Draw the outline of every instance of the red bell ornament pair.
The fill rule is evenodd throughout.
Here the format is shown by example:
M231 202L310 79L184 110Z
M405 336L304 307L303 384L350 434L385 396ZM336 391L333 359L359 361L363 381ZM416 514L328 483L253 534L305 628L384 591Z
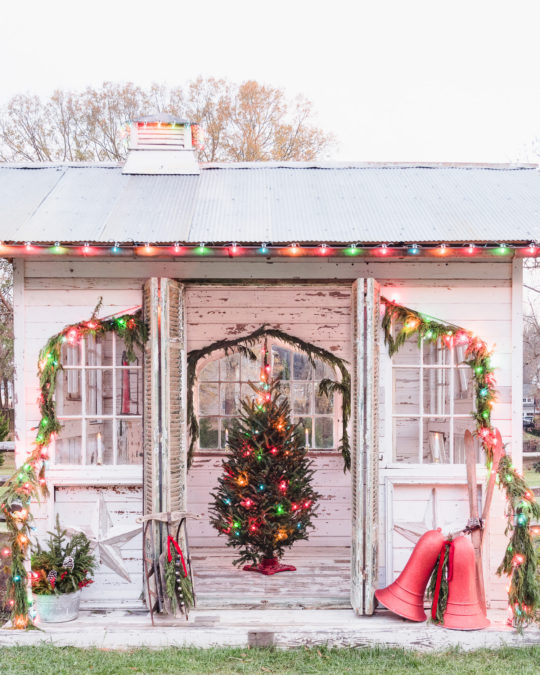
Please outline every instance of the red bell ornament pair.
M410 558L401 574L389 587L374 592L379 603L400 616L413 621L426 621L426 614L424 610L424 596L426 587L440 553L444 553L445 546L450 545L448 576L448 600L443 622L444 627L457 630L475 630L484 628L490 624L480 606L475 577L475 558L473 546L466 537L461 536L450 542L446 542L440 529L427 531L419 540ZM433 600L436 607L437 596Z

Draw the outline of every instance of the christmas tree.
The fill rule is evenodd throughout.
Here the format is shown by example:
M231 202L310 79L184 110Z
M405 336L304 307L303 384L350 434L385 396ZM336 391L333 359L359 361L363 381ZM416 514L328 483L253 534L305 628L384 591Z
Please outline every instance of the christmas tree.
M243 568L268 574L296 568L278 563L286 548L291 547L296 540L307 540L319 496L312 487L312 463L307 457L308 451L300 425L291 425L289 400L280 392L279 380L268 381L270 369L267 360L267 349L265 346L261 380L258 386L251 384L255 395L242 400L240 416L235 419L228 436L227 454L223 462L224 475L220 478L218 488L212 495L211 522L220 533L228 537L227 545L239 549L240 556L233 564L254 563Z

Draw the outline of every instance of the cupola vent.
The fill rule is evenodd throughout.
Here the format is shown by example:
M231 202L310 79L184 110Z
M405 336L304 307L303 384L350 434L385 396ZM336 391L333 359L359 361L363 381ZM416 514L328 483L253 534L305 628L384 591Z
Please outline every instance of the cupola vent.
M198 127L183 119L167 114L161 114L141 118L131 124L129 152L123 170L123 174L180 175L196 175L200 172L193 141L196 133L192 134L192 127Z

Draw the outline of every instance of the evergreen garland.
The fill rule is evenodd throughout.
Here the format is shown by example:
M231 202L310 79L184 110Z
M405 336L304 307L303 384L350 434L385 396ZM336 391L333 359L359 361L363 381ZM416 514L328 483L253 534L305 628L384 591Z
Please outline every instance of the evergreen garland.
M87 335L97 336L113 332L124 341L127 361L132 363L136 358L135 347L142 348L148 337L148 329L140 311L106 319L97 319L96 315L101 305L101 298L90 320L67 326L57 334L50 338L39 354L38 373L40 392L38 403L41 417L33 447L24 463L6 482L2 488L0 507L5 517L11 545L1 550L1 554L10 569L7 584L7 607L10 612L13 629L34 627L29 613L30 607L27 590L27 575L24 564L27 556L32 526L31 502L48 495L45 474L48 457L48 447L63 427L56 416L55 393L58 373L62 370L61 359L61 350L64 343L75 345Z
M337 393L341 394L342 410L342 435L338 449L341 453L344 461L344 471L349 470L351 461L348 425L351 413L351 378L346 366L346 362L329 351L277 329L269 328L264 324L255 331L245 336L229 340L225 339L217 341L202 349L189 351L187 359L187 414L190 439L188 454L188 468L191 465L196 444L199 437L199 426L194 407L194 393L197 365L200 360L217 351L223 351L225 355L233 352L237 352L255 362L257 357L251 348L266 337L273 337L307 355L308 359L314 368L316 359L340 371L341 381L334 381L327 378L321 381L319 385L319 394L326 394Z
M516 627L521 628L531 622L540 620L540 587L537 568L538 556L533 539L540 534L540 528L530 523L540 518L540 506L521 475L517 473L508 456L503 455L497 467L493 467L493 452L496 442L495 429L491 422L491 409L496 399L494 369L490 362L491 354L485 342L459 326L441 321L381 297L385 309L382 325L390 356L394 355L410 337L416 335L419 346L423 341L433 343L441 339L448 349L461 344L465 349L465 363L471 367L474 382L476 409L471 414L476 424L476 432L486 456L487 471L497 470L497 483L505 490L507 502L506 513L507 522L505 533L511 538L503 560L497 571L499 575L505 574L511 577L509 589L509 610L512 622ZM445 570L436 618L441 620L446 605L444 588ZM430 590L436 577L437 566L430 581Z

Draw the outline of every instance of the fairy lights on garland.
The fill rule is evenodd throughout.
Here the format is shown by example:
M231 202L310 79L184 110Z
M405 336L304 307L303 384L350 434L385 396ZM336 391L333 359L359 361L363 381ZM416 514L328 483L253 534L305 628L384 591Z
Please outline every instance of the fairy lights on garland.
M522 258L540 257L540 243L532 241L526 244L506 243L429 243L385 242L365 244L353 242L349 244L281 242L242 243L172 242L88 242L45 242L0 242L0 256L7 257L42 255L52 256L115 257L129 256L141 258L154 257L219 257L230 258L255 257L326 257L363 258L421 257L440 258L498 257L515 256Z
M508 609L511 621L518 628L540 619L540 586L537 572L538 558L534 541L540 534L540 527L532 524L540 518L540 506L523 478L516 470L509 456L503 454L497 467L493 467L493 456L496 443L496 430L491 421L492 407L496 399L494 368L491 363L492 353L483 340L458 326L436 320L424 314L382 298L385 310L382 324L390 356L395 355L409 338L416 336L419 345L423 342L433 343L441 340L449 350L458 345L465 348L465 362L472 369L476 406L472 415L475 421L477 436L485 453L488 472L496 471L496 482L506 493L506 525L505 534L510 537L504 558L497 571L499 575L506 574L510 579L507 587L509 602Z
M35 528L32 524L31 504L48 495L46 480L46 467L49 456L48 449L63 426L56 416L55 393L57 376L61 368L61 352L63 344L76 345L87 335L98 336L113 332L124 341L127 361L131 364L136 358L135 347L142 348L148 337L148 330L140 311L106 319L95 318L101 304L101 299L89 320L68 326L55 336L51 337L39 354L38 369L40 392L38 402L41 418L36 431L36 438L26 460L5 483L2 489L2 500L0 507L5 517L10 540L9 545L0 550L2 560L10 570L7 582L7 606L11 614L12 627L16 629L32 628L35 615L28 597L28 582L30 578L24 565L28 557L31 532Z

